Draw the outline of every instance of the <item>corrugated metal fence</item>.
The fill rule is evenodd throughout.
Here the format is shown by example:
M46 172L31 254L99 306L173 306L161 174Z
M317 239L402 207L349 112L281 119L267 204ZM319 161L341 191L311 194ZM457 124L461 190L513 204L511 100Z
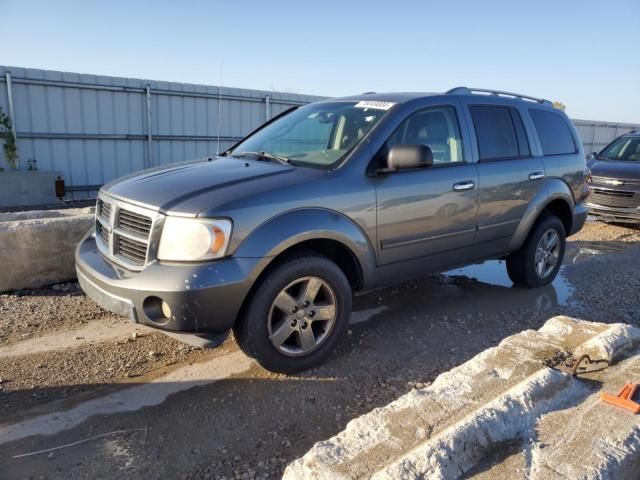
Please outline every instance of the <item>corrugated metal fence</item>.
M582 141L585 153L598 152L601 150L615 138L634 129L640 129L640 125L638 124L605 122L573 119L572 120L578 131Z
M29 160L36 159L38 170L61 171L77 199L95 195L95 188L112 179L140 169L208 155L223 151L266 120L292 106L314 101L322 97L286 93L91 75L0 66L0 104L6 112L12 111L15 125L21 169L27 169ZM10 107L9 90L13 99Z
M314 96L211 86L92 75L0 66L0 106L14 117L21 169L26 169L30 160L36 160L38 170L61 171L75 198L85 198L95 195L95 188L112 179L144 168L209 155L227 148L266 120L292 106L306 103L322 98ZM599 150L615 137L640 125L574 120L583 141L585 152Z

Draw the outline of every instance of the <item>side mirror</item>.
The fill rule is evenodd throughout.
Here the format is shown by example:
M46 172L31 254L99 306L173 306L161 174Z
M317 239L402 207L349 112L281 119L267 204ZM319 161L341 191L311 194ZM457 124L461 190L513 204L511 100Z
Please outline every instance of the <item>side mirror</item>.
M392 171L410 169L433 166L433 154L431 149L425 145L408 145L402 144L393 146L389 151L387 157L387 166L388 170Z
M593 152L588 154L587 154L585 158L586 158L587 162L588 161L596 159L597 155L598 155L597 152Z

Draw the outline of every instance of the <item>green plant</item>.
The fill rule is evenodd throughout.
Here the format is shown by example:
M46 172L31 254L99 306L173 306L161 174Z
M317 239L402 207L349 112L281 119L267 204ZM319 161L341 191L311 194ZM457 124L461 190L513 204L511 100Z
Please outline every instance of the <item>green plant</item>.
M3 147L8 164L12 169L16 169L18 164L18 155L16 139L13 133L11 120L8 115L4 113L2 107L0 107L0 137L6 139Z

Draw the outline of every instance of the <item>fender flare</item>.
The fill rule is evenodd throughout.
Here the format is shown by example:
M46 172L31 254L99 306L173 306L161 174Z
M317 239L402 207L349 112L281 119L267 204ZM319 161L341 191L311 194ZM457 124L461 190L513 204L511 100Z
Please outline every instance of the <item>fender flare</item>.
M563 181L557 178L553 178L546 181L544 185L536 193L536 194L530 202L527 209L510 241L509 247L509 251L517 251L524 243L539 216L544 209L552 202L559 199L567 203L572 213L575 211L575 203L572 192L567 184Z
M355 222L337 211L321 208L303 208L284 212L268 220L251 232L236 249L233 255L235 257L262 258L253 277L258 277L271 262L277 256L289 248L308 240L320 240L324 239L336 241L345 246L354 256L360 267L364 285L369 284L376 266L376 258L375 251L367 236Z

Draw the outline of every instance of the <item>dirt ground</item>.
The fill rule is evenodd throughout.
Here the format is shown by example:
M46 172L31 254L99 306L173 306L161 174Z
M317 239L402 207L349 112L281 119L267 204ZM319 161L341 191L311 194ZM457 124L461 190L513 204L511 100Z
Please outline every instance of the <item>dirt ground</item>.
M570 240L563 268L553 285L532 291L510 286L503 263L494 260L355 298L352 326L331 359L321 367L293 376L273 375L242 356L231 337L218 349L206 350L189 346L105 312L88 300L73 282L52 288L0 295L0 478L279 478L287 463L305 453L315 442L336 434L353 418L385 404L416 386L427 384L440 374L514 333L529 328L538 328L551 316L562 314L600 322L626 322L640 326L640 229L592 222ZM12 457L81 441L73 446L19 458Z

